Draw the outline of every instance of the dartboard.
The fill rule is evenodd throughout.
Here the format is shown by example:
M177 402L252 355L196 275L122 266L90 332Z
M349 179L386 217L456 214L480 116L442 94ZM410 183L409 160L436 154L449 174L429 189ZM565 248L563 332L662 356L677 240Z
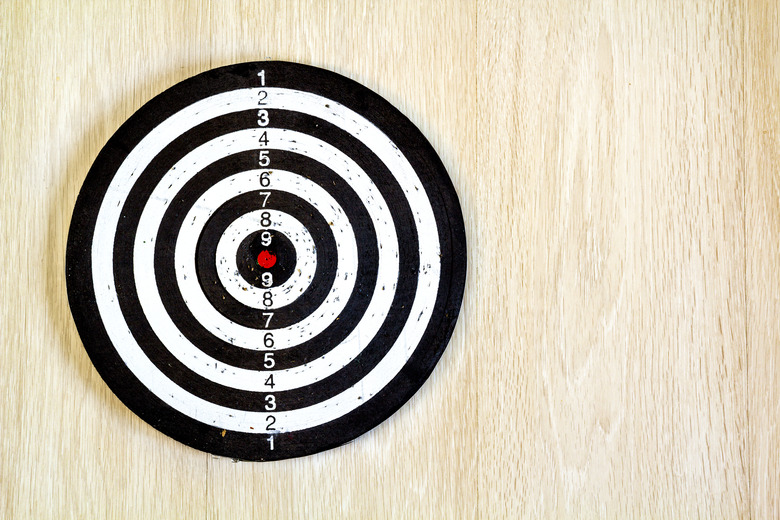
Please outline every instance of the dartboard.
M106 143L87 175L75 205L67 243L66 275L70 309L86 350L101 377L123 403L154 428L196 449L244 460L274 460L313 454L351 441L391 416L423 385L448 344L460 310L466 277L465 229L458 198L442 162L418 128L382 97L346 77L316 67L277 61L244 63L210 70L175 85L139 108Z

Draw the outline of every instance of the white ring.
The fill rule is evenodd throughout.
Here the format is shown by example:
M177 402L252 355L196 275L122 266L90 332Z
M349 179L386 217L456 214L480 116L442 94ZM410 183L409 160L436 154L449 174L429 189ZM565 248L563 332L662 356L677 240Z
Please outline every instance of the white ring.
M310 285L316 272L317 260L315 243L306 227L290 215L277 210L267 209L259 209L242 215L230 224L219 239L216 249L216 271L221 284L230 295L244 305L257 309L265 309L263 293L270 292L273 303L272 308L279 308L295 301ZM264 288L251 284L240 274L237 262L237 250L244 239L256 232L266 230L274 230L285 235L295 250L295 267L289 278L283 283L276 286ZM263 212L268 212L271 220L271 226L262 226L262 216Z

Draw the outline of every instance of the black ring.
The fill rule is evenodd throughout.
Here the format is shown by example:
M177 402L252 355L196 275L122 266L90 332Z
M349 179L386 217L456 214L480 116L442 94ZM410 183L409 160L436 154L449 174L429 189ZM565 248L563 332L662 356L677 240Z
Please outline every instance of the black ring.
M305 226L314 240L316 249L317 265L313 279L303 293L294 301L287 305L273 309L274 318L267 329L272 330L294 325L315 311L325 300L334 282L337 266L337 245L330 225L313 206L293 194L274 190L262 190L272 193L264 209L274 209L287 213ZM262 209L263 198L258 191L238 195L220 207L207 222L199 238L196 251L196 273L205 296L215 309L232 321L245 327L261 330L265 328L264 309L250 307L238 301L226 290L218 276L216 264L216 251L218 243L228 226L239 217L251 211ZM159 247L157 252L162 276L170 273L170 268L175 268L167 248ZM169 312L183 312L189 315L188 310L172 306ZM185 324L183 328L192 326L203 327L194 321L191 325Z

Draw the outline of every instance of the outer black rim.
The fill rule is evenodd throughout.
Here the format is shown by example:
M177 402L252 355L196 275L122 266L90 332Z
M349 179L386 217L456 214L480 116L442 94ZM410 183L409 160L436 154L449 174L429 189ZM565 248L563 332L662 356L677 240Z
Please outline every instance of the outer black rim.
M162 432L192 447L219 455L248 460L275 460L311 454L344 444L378 425L403 405L427 379L450 339L461 306L466 274L466 244L462 213L454 187L435 151L414 124L380 96L350 79L319 68L286 62L240 63L208 71L173 86L144 105L113 135L98 156L88 174L76 203L70 228L66 256L66 275L69 301L76 325L86 349L98 372L120 400L144 420ZM275 77L274 86L308 91L337 101L370 120L394 142L415 169L430 201L437 225L442 257L440 282L433 314L417 349L401 371L381 391L355 410L331 422L309 429L286 433L275 451L268 452L266 435L225 431L197 421L171 408L145 387L124 364L109 339L99 314L90 277L92 237L99 208L111 179L126 156L144 136L163 120L195 101L225 91L251 86L259 66Z

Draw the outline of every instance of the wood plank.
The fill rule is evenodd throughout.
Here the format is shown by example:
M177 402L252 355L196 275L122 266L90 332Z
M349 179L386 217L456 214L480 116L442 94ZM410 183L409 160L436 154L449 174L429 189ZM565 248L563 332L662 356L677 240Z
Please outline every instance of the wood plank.
M151 27L174 12L126 9L122 11L97 3L15 2L2 6L3 34L9 35L2 54L2 152L0 156L3 203L3 317L0 356L4 369L1 420L4 434L0 443L3 462L0 467L4 503L0 515L6 518L161 518L173 511L180 517L198 517L206 507L207 457L164 436L136 417L110 392L95 371L78 338L69 310L64 279L64 254L67 231L77 192L93 160L110 135L147 97L168 85L173 75L183 77L196 71L166 46L155 50L139 45L139 26ZM145 50L167 64L163 78L153 61L144 57ZM170 67L170 63L183 63L185 67Z
M776 2L747 2L746 33L746 103L745 128L747 263L747 306L749 451L751 518L780 518L780 358L780 221L780 10Z
M477 432L467 418L476 416L473 353L475 331L467 332L469 309L476 301L468 286L464 314L451 343L433 375L416 396L390 420L348 446L303 459L268 465L249 464L209 459L209 515L215 518L249 518L261 511L264 516L323 518L441 518L476 516ZM276 2L269 20L264 4L244 4L240 11L229 3L212 3L212 66L255 59L258 55L313 64L347 75L379 93L406 114L430 139L453 179L466 214L472 217L469 188L474 175L474 122L464 110L464 102L475 90L466 72L473 69L473 8L467 2L342 2L337 9L324 3Z
M736 517L747 512L744 269L742 132L742 21L739 6L688 2L664 10L648 2L516 3L480 1L478 19L479 56L484 58L479 90L481 142L492 143L479 154L479 200L494 210L476 223L486 257L476 283L482 314L477 323L485 332L480 358L480 422L483 432L479 498L487 517L534 517Z

